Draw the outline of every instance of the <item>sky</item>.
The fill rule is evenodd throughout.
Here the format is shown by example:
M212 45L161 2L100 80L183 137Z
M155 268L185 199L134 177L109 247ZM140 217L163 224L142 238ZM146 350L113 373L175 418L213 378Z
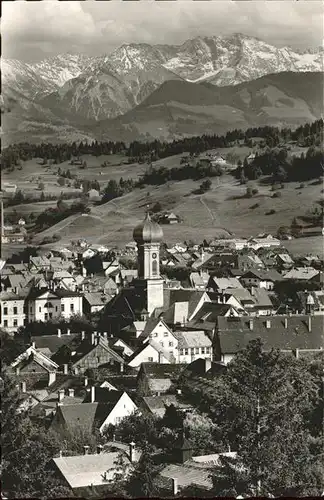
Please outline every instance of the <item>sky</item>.
M188 0L166 1L143 0L139 1L88 1L82 2L72 1L44 0L40 2L24 1L2 2L1 36L2 40L2 56L6 58L15 58L25 62L33 62L62 53L82 53L90 55L100 55L109 53L124 43L181 44L186 40L198 36L224 35L234 33L241 33L251 36L255 36L271 44L296 48L318 47L323 44L323 2L318 0L282 1L270 0L233 1L209 0L198 1Z

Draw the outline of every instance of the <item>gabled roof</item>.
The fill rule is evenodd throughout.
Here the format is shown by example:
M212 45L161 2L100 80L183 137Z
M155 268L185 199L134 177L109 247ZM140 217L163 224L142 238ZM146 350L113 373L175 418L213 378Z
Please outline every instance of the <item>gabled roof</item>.
M61 416L66 426L72 428L81 427L85 431L91 433L93 432L95 428L100 427L106 420L115 405L93 402L95 403L88 403L64 405L58 407L57 413Z
M54 361L49 358L44 354L36 350L34 347L30 346L26 351L21 354L11 363L11 367L13 368L25 366L31 361L33 361L40 365L43 368L49 372L56 371L59 367Z
M317 349L324 348L323 316L311 316L311 331L308 330L308 323L309 317L305 315L282 316L278 316L258 317L239 317L235 318L219 317L217 320L217 327L215 333L219 339L221 350L224 353L234 353L246 347L249 341L259 338L263 341L265 350L276 348L284 350L303 349ZM250 321L252 321L253 329L250 329ZM285 326L285 318L287 321L287 329Z
M189 302L188 312L188 316L192 315L206 291L201 291L193 289L164 289L164 306L166 310L173 304L177 302Z
M90 306L103 306L114 296L107 294L103 294L100 292L88 292L84 293L84 299L88 302Z
M202 347L209 347L213 344L207 335L206 335L204 331L178 331L174 333L178 340L178 348L181 349L185 348Z
M153 413L159 416L164 414L166 407L172 405L180 409L188 409L192 406L182 401L175 395L160 395L162 396L157 396L143 397L143 400L148 409ZM158 411L162 409L162 412Z
M261 280L273 281L273 282L277 281L281 281L283 280L283 276L277 271L275 269L271 270L250 269L246 271L241 273L241 277L243 278L254 277L258 278Z
M254 301L255 307L266 307L273 308L273 304L270 298L269 294L266 289L255 287L252 290L252 297Z
M149 339L149 341L142 343L129 358L128 363L130 363L140 355L138 354L140 354L147 349L151 348L155 349L158 353L162 354L162 355L165 359L171 363L172 359L171 360L171 355L159 344L155 342L151 339Z
M60 338L56 335L50 335L32 336L31 339L36 345L36 349L42 349L46 348L49 349L52 354L56 353L61 346L67 345L71 342L78 337L78 334L72 334L68 335L63 333Z
M104 497L108 484L104 480L105 473L107 470L114 469L117 460L119 456L119 451L105 453L84 455L54 458L53 460L56 466L71 488L82 488L94 486L94 487L104 485L106 489L101 493ZM130 464L129 459L125 456L126 463ZM92 488L88 492L93 493Z
M287 279L306 280L309 280L313 278L319 274L319 271L311 267L303 267L299 268L296 268L292 269L283 275L284 278Z
M144 362L145 363L141 363L141 367L145 372L148 377L152 379L157 379L168 378L177 376L186 368L187 364L164 364Z
M102 348L108 352L116 361L120 363L124 363L123 358L113 349L109 345L108 340L100 336L99 341L97 345L92 345L89 339L85 339L76 349L76 353L71 360L74 366L78 363L91 352L97 349Z
M243 287L237 278L231 277L223 278L219 278L215 276L211 277L210 280L214 284L215 284L218 290L234 289L238 289L243 288Z

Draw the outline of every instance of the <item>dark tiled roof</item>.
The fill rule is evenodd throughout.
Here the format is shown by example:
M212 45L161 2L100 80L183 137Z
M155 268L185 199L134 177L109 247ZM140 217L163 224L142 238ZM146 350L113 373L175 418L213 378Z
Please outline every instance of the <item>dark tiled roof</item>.
M101 426L108 416L115 405L107 404L101 404L96 402L94 403L85 403L79 404L63 405L58 408L58 412L60 412L66 425L73 428L78 427L82 427L85 431L92 432L96 426Z
M283 316L247 317L230 318L224 317L218 317L217 322L216 334L219 340L222 353L234 353L246 347L249 341L259 338L262 339L265 351L274 348L283 350L304 349L317 349L324 348L324 316L311 316L311 331L308 330L308 323L309 317L305 315L295 316ZM253 330L250 329L250 321L253 321ZM287 328L285 328L285 317L287 320ZM267 328L267 320L269 323L269 328Z
M72 334L68 335L63 333L60 338L56 335L49 335L35 336L31 337L31 340L34 341L37 349L42 349L46 348L50 350L52 354L56 353L61 346L65 345L69 345L74 339L74 341L80 336L77 334Z
M187 409L191 408L191 405L182 401L175 395L163 395L160 396L143 397L143 400L147 406L152 412L158 409L163 409L167 406L174 405L176 408Z
M164 305L165 309L167 309L176 302L189 302L189 317L193 313L198 304L205 292L203 291L198 291L194 289L164 289Z
M141 367L150 378L155 378L160 379L173 377L178 375L186 368L187 364L170 364L148 363L141 363Z

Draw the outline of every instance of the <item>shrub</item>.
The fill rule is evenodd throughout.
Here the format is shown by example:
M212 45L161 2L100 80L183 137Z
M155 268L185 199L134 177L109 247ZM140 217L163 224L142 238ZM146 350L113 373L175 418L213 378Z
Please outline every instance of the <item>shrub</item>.
M253 188L252 190L252 194L255 195L259 193L259 190L257 188Z
M299 187L299 189L305 188L305 184L303 183L301 183Z
M52 237L53 242L58 241L62 238L61 237L59 234L55 233L54 233Z
M259 203L257 203L253 205L249 208L251 209L254 209L259 207L260 206Z
M64 186L65 184L65 179L63 177L59 177L57 181L57 182L60 186Z
M277 210L272 209L270 210L269 211L264 214L266 215L271 215L277 212L275 211Z
M272 198L275 198L282 197L282 193L280 192L275 192L274 194L273 192Z
M253 191L251 187L247 187L246 192L246 196L247 198L251 198L253 195Z

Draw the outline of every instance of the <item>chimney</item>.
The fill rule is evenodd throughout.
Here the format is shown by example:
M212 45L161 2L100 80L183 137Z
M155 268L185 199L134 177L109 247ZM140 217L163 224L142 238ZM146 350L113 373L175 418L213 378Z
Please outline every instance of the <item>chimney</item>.
M124 363L120 363L120 373L123 373L124 371Z
M72 397L73 399L74 395L74 388L70 388L69 387L68 392L69 397Z
M92 333L91 336L91 344L94 345L95 345L95 333Z
M49 371L48 378L48 386L49 386L55 382L56 380L56 371L51 371L50 373Z
M299 350L297 347L295 350L295 355L296 359L299 359Z
M271 323L270 319L267 319L266 322L266 327L267 329L271 328Z
M63 390L59 390L58 393L58 401L61 402L62 402L62 401L64 398L64 390L62 389Z
M36 349L36 343L34 340L32 343L32 348Z
M170 479L172 480L172 493L175 497L178 493L178 480L175 478Z
M107 339L107 332L103 332L103 334L102 334L105 339Z
M82 331L81 334L81 340L85 340L85 331Z
M253 330L253 321L251 318L249 321L249 329L252 330Z
M103 447L100 443L97 447L97 454L101 454L101 453L103 449Z
M57 331L57 335L60 339L61 335L61 329L58 329Z
M70 335L71 333L71 331L68 327L67 331L67 335Z
M88 385L88 378L89 377L85 376L84 381L84 386L87 387Z
M113 433L112 436L112 441L115 442L116 438L115 433Z
M23 381L21 383L21 391L22 393L26 393L26 383L27 382Z
M101 338L97 336L95 339L95 344L96 346L99 345L100 339Z
M16 375L19 376L20 374L20 369L17 365L16 370Z
M90 402L93 403L95 402L95 386L91 386L90 391Z
M177 389L177 394L180 395L182 394L182 390L181 389Z
M66 375L68 374L68 364L63 364L63 374Z
M84 455L88 455L89 451L89 446L88 445L84 445L83 447L84 451Z
M135 459L135 443L132 441L129 445L129 458L131 463L133 463Z
M310 314L308 317L308 331L311 332L312 328L312 322Z
M287 329L288 327L288 319L286 316L284 319L284 328Z
M59 457L62 458L63 456L63 452L61 449L59 452Z

